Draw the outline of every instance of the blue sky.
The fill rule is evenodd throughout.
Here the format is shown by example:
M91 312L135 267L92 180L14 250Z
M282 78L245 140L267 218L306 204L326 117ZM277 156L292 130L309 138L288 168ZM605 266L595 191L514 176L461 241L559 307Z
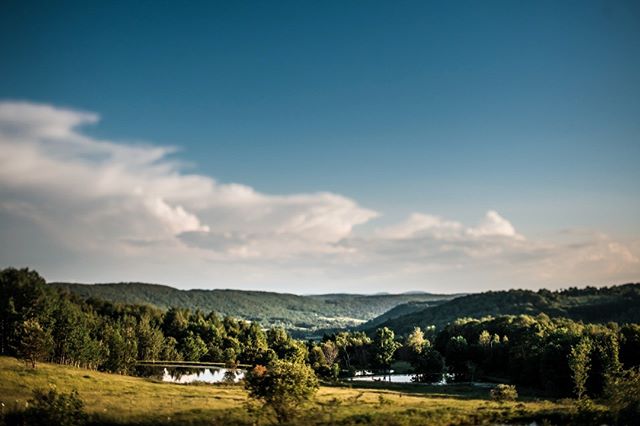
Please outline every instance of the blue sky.
M336 234L331 246L361 238L367 247L384 230L410 220L411 213L437 216L464 225L469 236L478 234L482 219L491 210L515 228L513 233L563 253L548 256L561 260L578 241L566 242L566 234L595 235L578 243L621 244L631 257L624 267L615 253L580 253L580 258L613 258L574 279L591 284L639 278L640 198L640 5L637 2L557 1L505 2L3 2L0 7L0 100L99 115L99 122L82 127L82 135L94 141L107 140L123 146L171 146L179 149L162 160L180 163L179 172L216 179L219 183L240 183L272 197L329 192L354 201L359 208L377 213L348 225L348 232ZM430 257L447 250L441 246L430 248L429 260L415 259L440 271L419 271L377 253L375 257L353 242L348 249L370 259L383 256L389 268L362 282L357 277L372 268L365 262L347 272L306 249L284 256L293 264L282 261L282 272L266 273L259 256L249 266L255 270L256 278L245 283L239 272L225 274L225 286L301 291L335 286L358 292L373 283L383 289L447 289L454 282L452 291L476 289L464 283L494 267L461 259L445 274L440 257ZM53 279L116 280L127 279L161 280L169 276L173 285L207 287L221 268L208 262L200 276L183 278L176 263L172 273L150 274L151 266L137 270L124 267L120 275L102 271L98 257L88 259L72 251L55 261L44 254L34 260L32 243L25 243L24 253L2 253L5 264L29 264ZM538 280L511 281L517 274L505 259L508 278L490 275L478 280L477 287L563 286L572 276L567 272ZM28 235L14 221L26 227L29 221L5 206L2 224L5 236ZM31 189L5 181L5 192L22 203ZM258 231L242 222L215 232L246 235ZM160 196L172 208L183 207L208 227L198 208ZM287 272L301 271L296 283L285 284ZM416 246L394 248L396 255ZM23 119L34 111L20 110ZM413 241L422 251L426 243Z

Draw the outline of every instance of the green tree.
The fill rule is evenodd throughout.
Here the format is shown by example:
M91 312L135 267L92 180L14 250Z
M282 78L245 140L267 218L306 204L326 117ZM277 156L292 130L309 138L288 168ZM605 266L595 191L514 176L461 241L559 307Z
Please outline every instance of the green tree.
M333 339L339 351L340 363L343 369L347 370L348 374L353 375L356 370L362 370L369 367L369 360L371 340L364 332L340 332L335 335Z
M37 320L33 319L24 321L21 332L21 338L20 342L19 355L24 359L25 363L30 364L32 368L36 368L37 362L45 358L50 354L53 343L52 337L48 331L44 330Z
M0 271L0 354L15 355L20 345L20 332L25 320L36 319L44 329L49 329L54 305L59 296L51 287L47 286L45 280L35 271L24 269L7 268Z
M415 381L418 382L423 382L432 383L441 381L446 370L445 361L440 353L429 345L425 345L422 351L418 355L412 363L412 365L416 374Z
M242 338L245 343L244 348L240 357L242 362L255 365L262 361L268 349L268 344L266 335L259 324L253 321L243 334Z
M266 368L260 365L255 367L247 373L245 383L250 397L262 402L264 407L272 409L276 418L279 423L286 423L292 421L298 413L300 407L312 399L318 389L318 381L313 371L307 364L282 360L273 360Z
M591 362L591 369L589 377L587 381L587 388L591 396L601 396L605 389L608 376L621 370L622 368L619 358L619 341L617 331L600 326L594 326L589 326L590 334L593 344L593 348Z
M306 360L308 353L305 345L291 338L284 328L280 327L273 327L267 331L267 339L269 347L277 354L278 358L288 360L294 362L302 362Z
M373 357L374 367L384 372L388 371L393 360L394 355L396 351L401 345L395 341L395 335L393 331L386 327L376 329L376 333L371 348Z
M412 352L417 354L421 353L424 347L426 341L424 333L420 327L414 327L413 331L408 335L405 344Z
M181 351L183 355L185 360L190 361L199 361L207 352L207 346L205 342L199 336L194 334L190 332L188 336L183 340L182 345L182 349Z
M188 319L189 311L184 309L172 308L165 313L163 321L162 328L165 336L170 336L179 341L186 336L187 330L189 323Z
M613 372L608 375L605 394L607 398L608 405L617 424L622 425L628 425L637 424L638 418L640 418L640 368L633 368L628 370Z
M590 361L591 363L592 341L587 337L583 337L577 344L572 347L569 356L569 366L571 370L574 383L574 389L578 399L582 399L586 393L586 386L591 366Z
M83 312L80 305L65 297L58 300L53 313L54 320L53 321L52 334L54 341L54 359L57 363L85 367L92 362L94 358L94 354L87 352L87 348L94 347L91 336L92 327L91 320L91 313Z
M183 360L182 356L177 349L177 342L175 338L171 337L167 337L163 342L163 346L161 350L160 359L168 361L181 361Z
M335 342L331 341L326 341L321 344L321 348L325 359L327 363L327 365L331 366L335 363L337 359L339 354L339 350Z
M108 371L121 374L129 374L133 369L138 356L137 341L135 334L135 327L130 318L126 318L125 321L107 325L104 331L108 350L108 357L103 367Z
M138 340L138 360L159 360L162 353L164 342L164 335L160 329L152 325L149 316L143 316L138 322L136 329L136 333Z
M457 336L451 337L446 346L445 355L447 362L451 369L451 372L455 375L456 379L461 380L468 379L470 376L468 360L469 354L469 346L466 339L463 336L459 335Z

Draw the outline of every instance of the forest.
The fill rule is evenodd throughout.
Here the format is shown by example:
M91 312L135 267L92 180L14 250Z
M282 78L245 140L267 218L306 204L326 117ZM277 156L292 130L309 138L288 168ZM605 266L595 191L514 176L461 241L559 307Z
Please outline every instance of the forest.
M44 362L103 372L144 377L150 372L140 361L219 362L231 368L247 365L249 381L266 368L283 369L281 362L302 366L313 372L313 380L335 384L342 383L360 372L372 372L384 375L401 367L411 372L416 383L439 383L443 381L465 383L484 381L502 385L507 394L518 389L548 398L570 398L582 402L581 409L589 410L590 405L583 401L606 401L610 410L593 418L624 424L639 413L640 403L636 386L640 383L640 325L632 322L590 323L544 313L488 316L481 318L458 318L443 326L423 323L406 324L398 332L386 326L363 330L344 330L325 334L319 339L297 340L282 326L266 327L262 324L216 313L173 307L165 310L140 304L121 304L93 298L84 299L67 289L48 285L34 270L7 268L0 272L0 350L3 356L17 357L33 368ZM573 294L589 299L617 294L637 293L638 285L596 290L567 290L556 299ZM287 415L277 420L291 421ZM577 305L567 312L578 312ZM556 297L550 292L547 299Z
M70 283L50 283L54 287L70 291L85 299L94 298L122 304L142 304L165 310L173 307L208 312L214 311L223 316L227 315L252 321L256 321L265 326L281 325L300 336L317 333L318 329L349 327L359 325L384 313L395 306L411 302L420 302L422 307L434 305L451 299L457 295L419 293L384 295L360 295L350 294L300 295L270 292L223 289L203 290L181 290L167 286L154 284L138 283L84 284Z
M422 306L418 303L414 304L414 308L402 311L404 304L369 322L378 326L387 326L399 333L406 334L416 325L427 327L431 325L441 327L460 318L481 318L487 316L515 315L522 314L532 315L545 314L551 317L562 317L584 322L603 323L611 322L626 323L640 323L640 284L626 284L608 287L590 287L580 288L572 287L563 290L553 291L542 289L537 291L525 290L491 291L461 296L434 306ZM366 323L360 327L366 329L371 327Z

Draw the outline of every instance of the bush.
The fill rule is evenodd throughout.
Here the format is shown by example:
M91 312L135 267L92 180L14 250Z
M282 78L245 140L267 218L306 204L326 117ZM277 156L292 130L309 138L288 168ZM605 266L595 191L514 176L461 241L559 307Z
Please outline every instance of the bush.
M318 381L311 367L303 363L298 363L282 360L274 360L266 367L258 365L247 373L245 384L251 398L262 401L264 407L272 409L278 422L283 423L290 422L296 415L300 406L310 400L318 389Z
M78 426L86 424L87 417L84 411L84 404L75 390L70 393L62 393L57 391L55 387L51 387L48 391L37 389L33 391L33 397L29 402L27 410L24 413L24 424L36 426L54 425L63 426Z
M515 386L503 384L499 384L489 392L492 399L499 402L510 401L514 401L518 398L518 394Z
M634 424L640 416L640 368L634 368L616 374L612 374L608 377L606 390L607 402L609 409L617 424Z

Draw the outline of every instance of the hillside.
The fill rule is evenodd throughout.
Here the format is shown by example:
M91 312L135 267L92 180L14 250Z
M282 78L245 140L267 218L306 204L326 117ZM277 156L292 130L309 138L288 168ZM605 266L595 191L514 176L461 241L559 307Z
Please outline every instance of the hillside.
M401 304L412 302L435 304L455 297L455 295L440 295L425 293L378 295L333 294L305 296L282 293L235 290L180 290L169 286L141 283L93 284L50 283L55 287L69 290L84 299L97 298L117 303L150 305L162 309L173 307L187 308L193 310L199 309L205 312L215 311L221 314L259 322L265 326L282 325L291 330L310 331L322 328L331 328L352 327L372 319Z
M448 301L441 301L436 304L432 302L410 301L412 302L403 303L396 306L379 316L366 322L362 327L370 328L377 327L384 323L393 319L421 311L429 307L434 307L438 304L446 303Z
M528 314L533 315L544 313L552 317L560 316L587 322L605 323L611 321L620 323L633 322L640 322L640 284L627 284L617 286L598 288L572 289L552 292L548 290L533 291L525 290L493 291L463 296L439 304L411 311L420 304L398 306L391 311L362 325L358 328L365 330L386 326L401 334L407 334L417 325L423 328L434 324L438 329L459 318L479 318L490 316ZM409 312L399 315L394 315L394 310L399 314L403 309Z
M247 393L241 386L225 385L188 385L164 383L155 380L101 372L53 364L40 363L37 369L30 369L14 358L0 356L0 394L3 406L0 416L0 424L5 424L2 417L10 411L24 409L34 389L50 389L54 386L60 392L66 393L77 390L90 417L89 425L192 425L252 425L258 423L246 409ZM534 420L567 418L574 413L570 404L545 399L525 397L516 402L493 402L487 400L488 390L464 385L449 386L407 385L384 383L362 383L355 386L321 386L316 397L296 424L323 425L350 425L362 423L373 425L402 424L422 424L427 425L488 423L497 419L504 423L529 423ZM264 421L259 424L271 424Z

